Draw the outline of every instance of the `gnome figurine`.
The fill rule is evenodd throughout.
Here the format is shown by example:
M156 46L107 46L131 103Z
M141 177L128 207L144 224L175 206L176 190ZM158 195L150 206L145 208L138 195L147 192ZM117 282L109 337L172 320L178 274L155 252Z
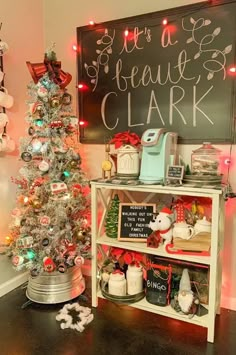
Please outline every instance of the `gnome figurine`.
M199 302L200 304L199 299L194 293L191 289L190 279L189 276L188 269L184 269L182 273L182 276L180 281L179 290L172 301L171 302L171 306L178 312L182 314L188 315L189 318L191 318L198 312Z

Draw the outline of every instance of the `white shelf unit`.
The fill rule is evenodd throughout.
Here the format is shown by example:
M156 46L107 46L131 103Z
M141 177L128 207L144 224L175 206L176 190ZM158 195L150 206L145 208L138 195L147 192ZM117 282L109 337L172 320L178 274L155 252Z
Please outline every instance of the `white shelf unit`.
M223 248L224 230L224 201L222 191L220 190L208 188L196 188L185 186L175 187L156 185L119 185L96 181L91 181L92 223L92 307L98 307L98 297L103 297L99 288L97 262L97 249L99 245L104 245L137 251L146 254L156 255L162 257L187 261L204 265L208 265L210 270L209 277L209 297L208 314L200 317L196 316L189 318L174 311L171 306L160 307L147 302L145 298L138 302L130 304L130 306L154 313L190 323L207 328L207 341L214 343L215 320L216 314L220 314L220 306L222 275L222 271L221 252ZM171 254L166 252L163 246L156 249L147 247L146 243L138 242L126 242L107 237L104 233L104 224L110 201L117 192L121 201L137 203L147 203L158 198L162 195L170 196L181 196L206 197L211 199L212 222L211 243L210 256L178 254Z

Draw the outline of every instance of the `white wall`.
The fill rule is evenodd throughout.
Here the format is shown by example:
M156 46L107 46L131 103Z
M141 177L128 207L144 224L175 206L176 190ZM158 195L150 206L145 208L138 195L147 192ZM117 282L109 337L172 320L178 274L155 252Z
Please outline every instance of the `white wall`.
M27 108L26 102L27 96L26 86L32 80L25 63L28 60L35 62L40 60L44 49L43 38L43 2L36 0L22 0L18 1L12 0L0 0L0 24L2 21L2 29L0 33L1 40L7 42L9 46L9 51L3 56L5 77L4 84L8 91L14 98L14 104L12 108L7 111L9 119L8 132L18 145L19 137L26 135L26 123L24 119ZM10 220L10 212L15 202L15 186L11 183L10 178L12 176L16 177L19 167L18 150L10 155L0 155L0 241L5 238Z
M63 0L23 0L19 1L13 0L0 0L0 22L3 22L3 28L0 37L9 43L11 48L6 59L5 71L7 72L6 83L9 90L15 98L15 104L10 113L11 124L9 128L11 135L17 139L25 133L24 113L26 109L26 86L30 79L25 63L26 59L32 62L42 62L44 50L55 41L58 60L62 60L62 69L72 74L73 80L68 88L74 97L74 109L76 105L76 58L70 46L76 42L76 27L87 25L90 18L97 22L101 22L150 12L202 1L194 0L161 0L157 1L127 0L112 1L108 0L93 1ZM223 279L223 296L222 305L227 308L236 309L236 285L235 281L236 266L235 259L236 253L234 233L236 235L235 200L231 200L226 203L226 226L224 260ZM105 155L103 145L80 145L83 161L89 178L101 176L100 164ZM8 177L18 170L16 158L0 158L0 167L5 169L5 184ZM7 213L14 205L14 190L9 189L9 199L0 202L0 211L4 211L7 219ZM187 145L179 147L180 152L186 162L190 162L191 151L198 146ZM217 147L224 151L227 156L229 152L229 145ZM231 176L231 183L236 188L236 177ZM2 232L6 233L6 222ZM236 162L236 153L234 147L233 152ZM231 175L232 175L236 167L233 167Z

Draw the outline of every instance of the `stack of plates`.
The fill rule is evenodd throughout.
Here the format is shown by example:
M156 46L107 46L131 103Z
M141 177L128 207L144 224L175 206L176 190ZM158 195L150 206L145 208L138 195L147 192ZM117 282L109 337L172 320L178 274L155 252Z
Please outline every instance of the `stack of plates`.
M183 179L183 183L186 184L197 185L200 187L202 187L206 185L209 186L213 186L217 185L220 186L222 182L222 175L185 175Z

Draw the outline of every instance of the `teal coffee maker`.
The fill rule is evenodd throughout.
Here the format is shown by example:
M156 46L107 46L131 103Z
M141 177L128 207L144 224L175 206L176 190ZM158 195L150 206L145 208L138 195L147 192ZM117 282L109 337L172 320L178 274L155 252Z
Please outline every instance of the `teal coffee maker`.
M165 178L168 165L176 165L177 136L178 137L177 133L172 132L168 132L164 129L152 128L145 131L142 136L141 140L142 148L142 155L140 173L139 180L146 184L150 184L163 183Z

